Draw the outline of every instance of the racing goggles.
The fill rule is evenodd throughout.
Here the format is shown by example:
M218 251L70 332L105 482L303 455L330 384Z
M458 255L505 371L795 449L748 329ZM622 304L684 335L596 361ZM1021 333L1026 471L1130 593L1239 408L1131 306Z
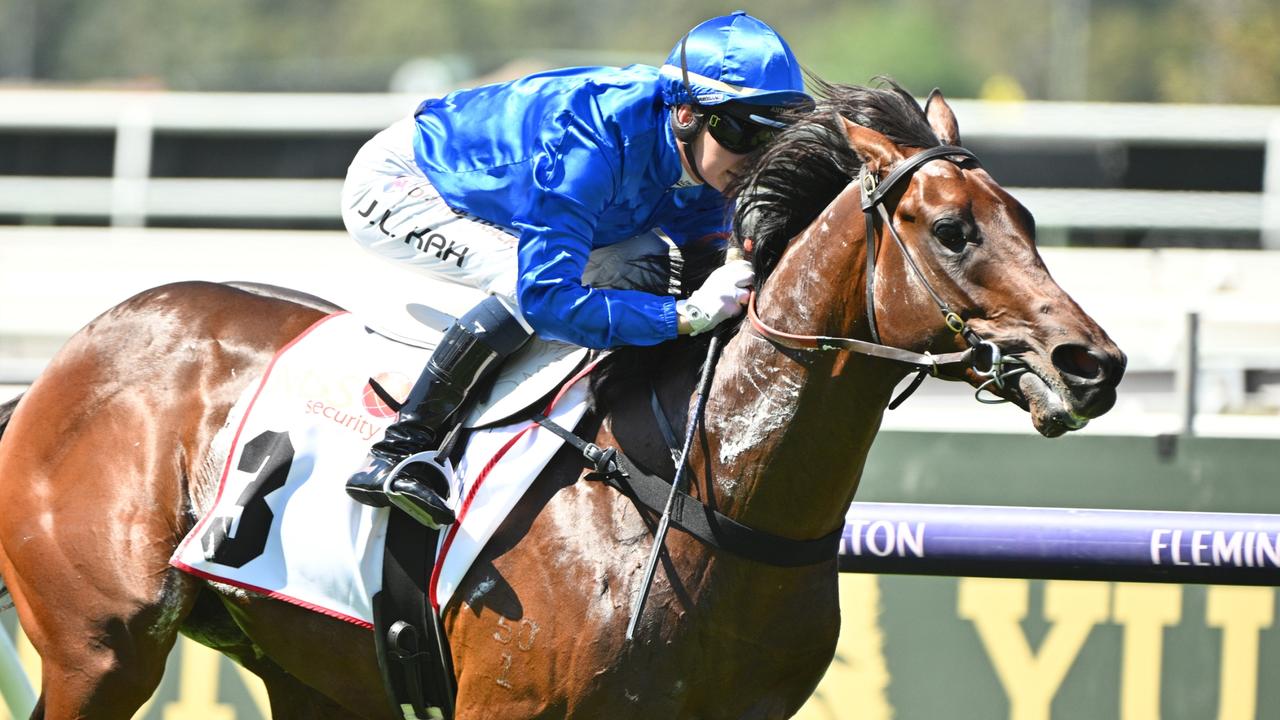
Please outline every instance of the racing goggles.
M771 141L780 129L785 128L786 124L765 114L774 108L752 107L749 106L731 109L722 107L703 107L708 131L715 140L728 151L735 154L748 154L762 147Z

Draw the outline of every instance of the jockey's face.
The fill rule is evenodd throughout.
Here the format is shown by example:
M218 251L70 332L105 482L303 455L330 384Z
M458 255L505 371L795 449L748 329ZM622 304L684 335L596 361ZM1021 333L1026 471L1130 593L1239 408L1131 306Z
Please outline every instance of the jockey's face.
M704 125L691 143L692 153L698 171L708 184L720 192L724 192L747 156L730 152L717 142L710 134ZM691 122L693 118L693 108L688 105L682 105L677 108L677 116L682 125ZM681 152L681 163L687 166L688 158Z

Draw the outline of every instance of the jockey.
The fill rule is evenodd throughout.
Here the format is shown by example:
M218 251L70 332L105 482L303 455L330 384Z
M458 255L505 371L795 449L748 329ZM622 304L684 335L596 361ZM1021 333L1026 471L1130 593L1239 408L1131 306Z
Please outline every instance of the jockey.
M724 263L686 300L634 290L594 288L583 282L590 252L660 229L676 246L727 231L732 205L723 193L746 156L766 143L783 124L775 116L783 107L809 103L799 63L784 40L765 23L740 11L703 22L680 39L661 69L648 66L569 68L454 93L423 102L414 114L376 135L354 158L343 189L343 220L357 241L374 252L437 277L481 289L490 295L447 330L383 440L373 445L366 466L351 477L346 491L359 502L383 508L390 502L432 528L455 521L446 503L449 481L440 464L406 457L438 448L442 430L484 373L520 347L531 334L591 348L657 344L683 334L697 334L741 313L753 271L744 259Z

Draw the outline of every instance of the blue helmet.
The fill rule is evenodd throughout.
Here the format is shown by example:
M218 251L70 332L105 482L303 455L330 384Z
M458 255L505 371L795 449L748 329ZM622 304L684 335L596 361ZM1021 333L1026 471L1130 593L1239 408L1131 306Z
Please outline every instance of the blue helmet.
M741 11L736 11L729 15L713 18L696 26L676 44L661 69L663 100L668 105L690 104L712 106L734 101L763 106L783 105L812 100L805 91L801 66L785 40L768 24Z

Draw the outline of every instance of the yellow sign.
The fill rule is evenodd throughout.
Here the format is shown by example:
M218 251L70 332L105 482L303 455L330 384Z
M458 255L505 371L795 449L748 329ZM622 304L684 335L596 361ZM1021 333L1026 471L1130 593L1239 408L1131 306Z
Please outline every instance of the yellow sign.
M1009 720L1050 720L1052 703L1090 635L1099 625L1112 624L1121 628L1117 709L1104 714L1124 720L1157 720L1163 717L1161 706L1165 630L1193 621L1220 632L1216 689L1218 720L1243 720L1257 717L1260 637L1263 630L1272 627L1276 599L1274 588L1208 586L1203 618L1183 617L1183 585L1050 581L1044 583L1043 618L1050 628L1034 649L1022 627L1028 615L1031 580L966 578L957 580L956 618L972 623L986 658L965 658L988 662L1006 696ZM842 718L877 720L906 717L894 706L888 688L891 676L881 618L889 610L881 601L880 585L886 578L851 574L840 577L843 624L835 660L809 703L796 716L801 720L832 720ZM930 677L910 677L920 694L930 692ZM1196 676L1180 680L1208 685L1208 679Z
M1118 679L1118 692L1110 697L1088 697L1078 716L1147 720L1169 717L1170 708L1161 708L1163 682L1201 683L1216 701L1216 720L1245 720L1258 717L1260 649L1264 631L1273 626L1276 597L1273 588L1217 586L1194 590L1204 600L1188 606L1189 588L1177 585L1053 581L1042 583L1042 602L1032 603L1034 581L1015 579L925 579L846 574L840 577L842 624L835 659L809 703L796 716L801 720L913 720L931 715L909 706L911 697L938 691L939 674L893 658L904 653L886 630L891 619L909 629L913 641L944 657L947 669L957 675L988 673L1005 697L995 699L1010 720L1049 720L1066 678L1075 671L1088 641L1104 626L1119 637L1117 652L1092 653L1090 663L1115 662L1103 671ZM135 717L151 720L243 720L269 717L269 701L259 679L211 650L184 638L178 642L161 690ZM1175 674L1165 667L1167 638L1176 630L1201 632L1219 646L1201 654L1218 665L1192 661L1198 672ZM886 588L928 588L931 603L954 591L954 605L942 605L946 617L926 618L916 605L886 603ZM15 639L20 661L34 684L39 682L40 660L27 639L19 633ZM927 636L926 621L960 627L972 647L957 647L956 635L941 640ZM251 701L235 706L218 679L229 676L224 667L234 668L236 679ZM1048 629L1033 639L1025 629L1029 619ZM950 717L975 717L958 706ZM0 706L0 720L12 719Z

